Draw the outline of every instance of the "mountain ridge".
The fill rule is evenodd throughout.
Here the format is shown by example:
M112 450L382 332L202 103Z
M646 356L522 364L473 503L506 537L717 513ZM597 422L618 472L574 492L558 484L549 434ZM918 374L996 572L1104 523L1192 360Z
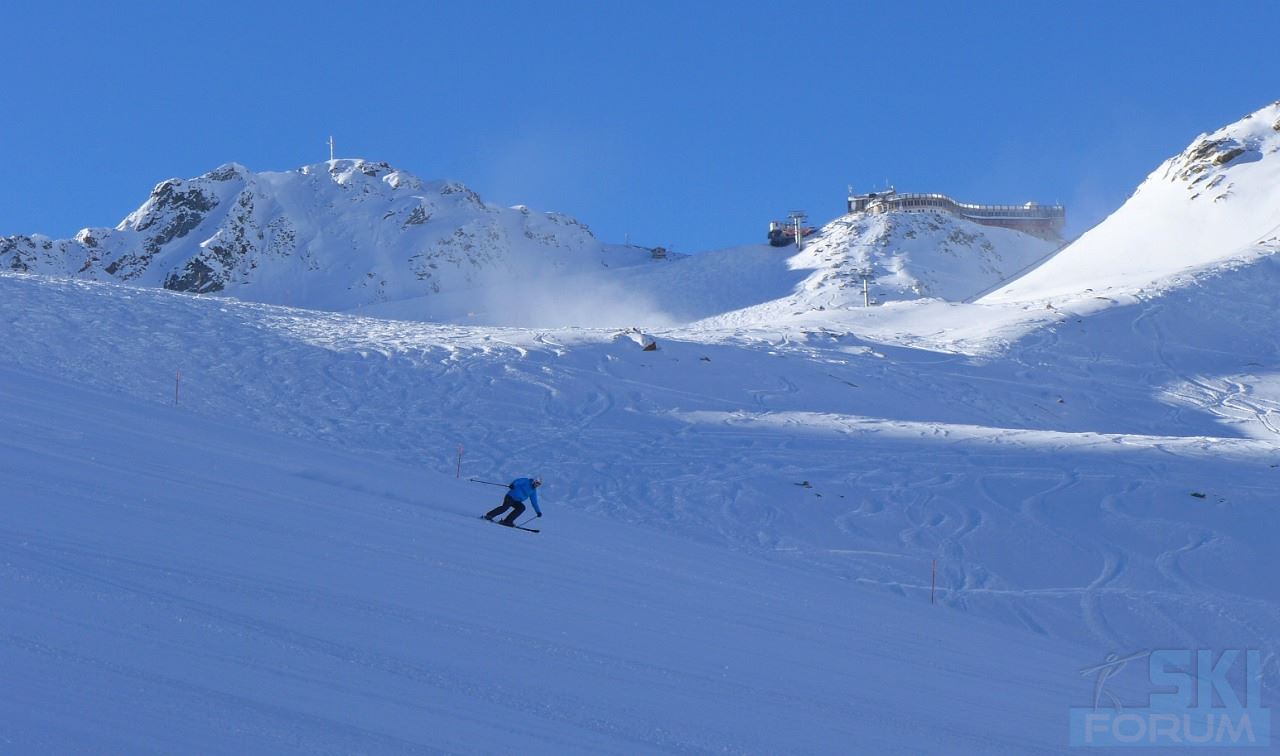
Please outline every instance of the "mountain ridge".
M128 283L201 294L217 293L254 301L337 309L473 286L492 279L545 267L637 264L648 258L647 251L603 245L581 222L559 213L537 213L524 206L505 208L484 202L476 192L457 181L425 181L380 161L337 160L283 172L254 173L238 163L229 163L194 179L168 179L157 184L146 201L113 229L87 228L68 241L38 236L11 236L0 240L0 268Z
M935 297L960 300L996 284L1053 250L1050 242L1020 232L984 226L943 212L842 215L826 224L798 250L754 244L694 255L669 254L661 258L645 247L601 243L584 224L566 215L490 205L462 182L426 181L383 162L338 159L285 172L256 172L232 162L193 179L166 179L155 186L145 202L113 228L85 228L71 239L55 240L40 235L0 237L0 269L124 283L331 311L359 311L401 318L496 324L586 325L599 312L609 313L609 325L632 324L635 316L665 322L699 319L789 298L829 307L862 302L857 271L870 270L878 301ZM509 305L529 298L538 313L556 312L549 323Z

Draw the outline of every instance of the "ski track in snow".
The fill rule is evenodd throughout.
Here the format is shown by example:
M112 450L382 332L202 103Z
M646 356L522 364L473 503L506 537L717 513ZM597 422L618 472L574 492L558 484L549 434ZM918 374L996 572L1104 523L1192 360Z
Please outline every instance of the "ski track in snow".
M1274 417L1280 398L1264 367L1275 364L1275 340L1255 346L1261 363L1226 375L1223 361L1200 347L1203 334L1174 335L1195 313L1143 301L1081 319L1070 315L1010 342L999 357L919 351L909 333L893 344L849 351L847 335L795 329L675 330L659 333L660 350L646 353L609 332L456 327L374 320L82 283L4 275L0 285L7 336L0 348L2 365L159 405L172 405L175 373L181 371L179 411L452 474L461 443L464 474L490 479L542 473L546 510L572 510L662 530L919 601L928 599L930 563L937 559L939 602L1047 637L1084 642L1100 654L1164 647L1262 648L1265 697L1278 688L1274 628L1280 625L1280 595L1252 576L1278 566L1267 536L1280 521L1274 502L1280 452ZM169 557L129 563L75 542L55 542L0 529L0 548L13 565L40 566L85 590L168 607L235 632L252 633L299 654L314 654L442 689L463 688L473 700L495 706L514 692L476 687L408 659L304 635L145 586L158 579L201 582L200 571L163 573ZM220 575L214 588L258 601L339 602L352 613L377 612L379 621L423 623L422 614L387 615L387 607L348 595L308 596L285 585L241 584L235 575ZM416 497L373 488L352 492L411 507ZM649 748L682 750L676 742L610 731ZM317 467L298 474L327 486L341 480ZM11 632L10 642L42 654L37 640ZM362 732L332 730L339 742L361 742ZM235 487L233 470L203 473ZM388 740L386 750L411 750L406 742ZM416 559L410 549L386 557Z
M14 752L203 752L584 753L845 753L852 744L888 754L941 749L1014 753L1051 753L1071 681L1062 675L1086 650L1029 637L1001 637L1002 627L960 615L943 624L921 622L927 607L875 593L849 594L846 582L588 515L561 512L537 539L478 524L474 516L492 497L467 483L321 443L292 441L150 402L46 378L38 382L6 365L0 369L0 420L22 432L1 439L0 476L16 482L0 537L0 663L12 685L0 697L0 734ZM974 729L991 704L959 700L922 721L913 700L921 692L949 699L979 677L1026 693L998 704L999 720ZM1003 653L1027 664L987 669ZM934 664L948 673L932 681Z

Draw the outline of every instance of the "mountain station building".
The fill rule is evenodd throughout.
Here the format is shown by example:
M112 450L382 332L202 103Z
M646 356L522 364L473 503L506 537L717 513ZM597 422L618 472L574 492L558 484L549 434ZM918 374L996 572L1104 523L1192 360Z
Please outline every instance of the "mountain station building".
M1044 238L1059 238L1065 223L1065 208L1062 204L1046 205L1030 202L1019 205L992 205L961 203L943 194L900 193L891 186L888 190L855 195L850 188L847 207L849 213L860 212L871 213L944 211L982 225L1008 228Z

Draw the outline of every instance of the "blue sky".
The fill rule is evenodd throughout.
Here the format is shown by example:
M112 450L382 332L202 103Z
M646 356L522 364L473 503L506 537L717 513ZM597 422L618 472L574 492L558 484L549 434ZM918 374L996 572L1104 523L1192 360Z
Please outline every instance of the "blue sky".
M862 190L891 181L901 190L944 192L974 202L1063 201L1075 234L1102 219L1159 163L1195 137L1280 98L1280 62L1274 57L1280 2L731 2L225 2L208 3L5 3L0 24L8 32L0 52L0 145L9 169L0 187L0 235L37 232L63 238L86 226L115 226L163 178L196 176L232 160L256 170L286 170L327 159L326 137L335 135L339 156L383 160L424 178L458 178L490 201L565 212L589 224L603 240L669 245L688 252L762 241L768 220L801 208L821 222L842 214L846 184Z

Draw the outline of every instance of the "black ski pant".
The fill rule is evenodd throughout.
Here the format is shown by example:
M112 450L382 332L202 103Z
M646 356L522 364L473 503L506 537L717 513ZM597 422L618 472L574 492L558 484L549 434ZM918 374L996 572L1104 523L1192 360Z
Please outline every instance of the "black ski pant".
M501 505L493 509L486 513L485 518L492 520L509 508L513 510L501 522L505 524L514 524L517 519L526 509L525 504L512 498L510 495L506 495Z

